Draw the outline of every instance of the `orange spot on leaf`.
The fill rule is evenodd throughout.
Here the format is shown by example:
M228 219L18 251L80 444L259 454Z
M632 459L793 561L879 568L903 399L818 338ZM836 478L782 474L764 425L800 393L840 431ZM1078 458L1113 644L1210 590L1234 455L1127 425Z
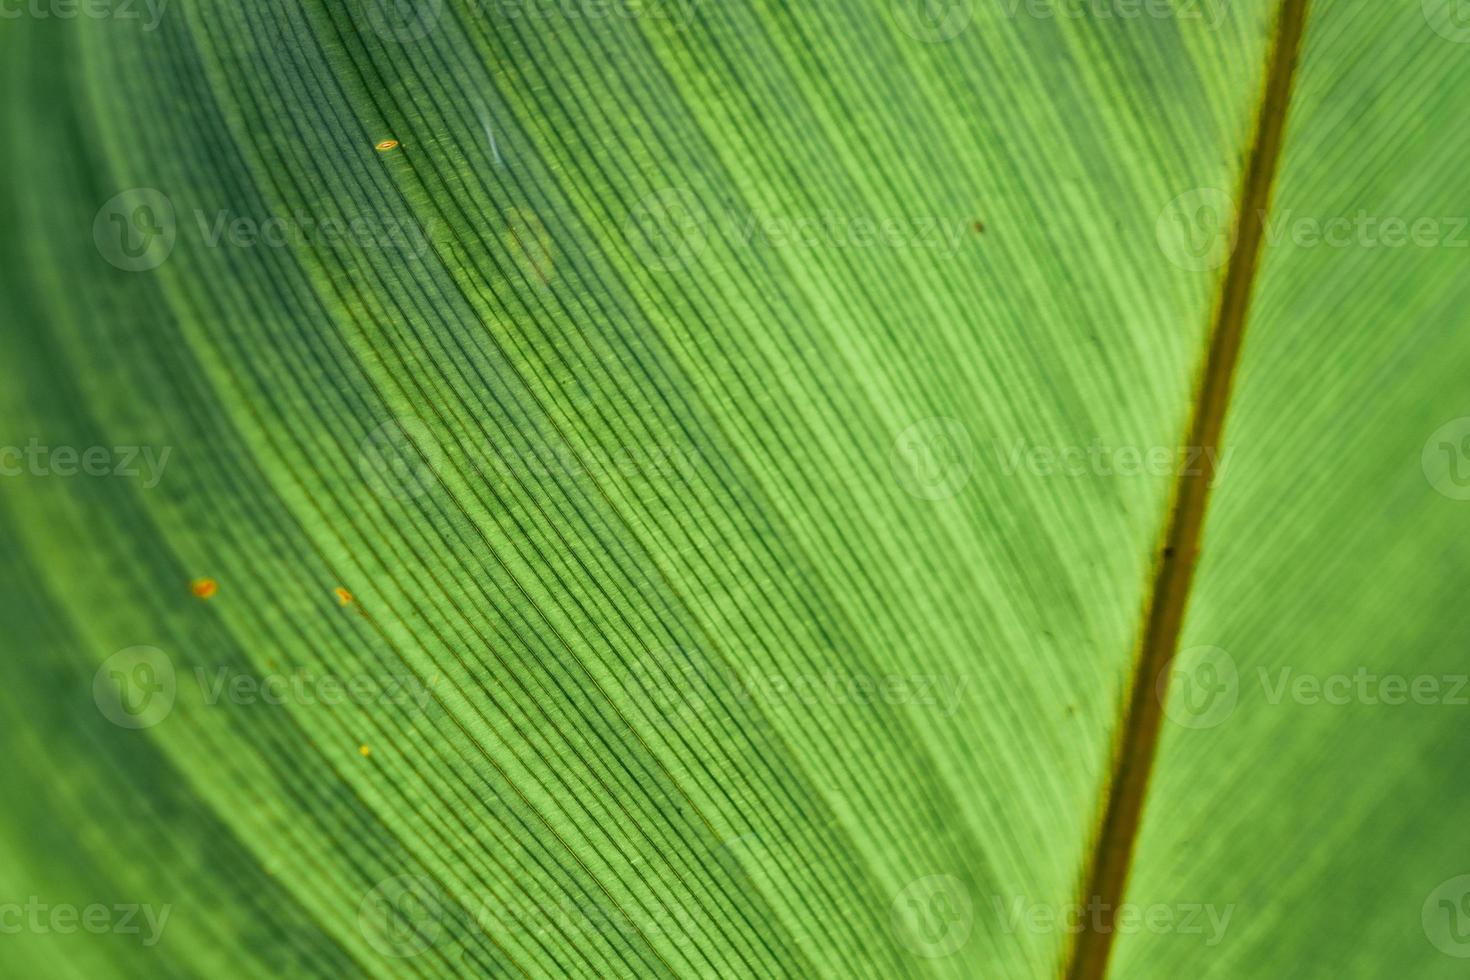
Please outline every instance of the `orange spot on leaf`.
M217 581L211 578L195 579L190 585L190 590L193 595L201 599L206 600L214 596L218 589L218 585Z

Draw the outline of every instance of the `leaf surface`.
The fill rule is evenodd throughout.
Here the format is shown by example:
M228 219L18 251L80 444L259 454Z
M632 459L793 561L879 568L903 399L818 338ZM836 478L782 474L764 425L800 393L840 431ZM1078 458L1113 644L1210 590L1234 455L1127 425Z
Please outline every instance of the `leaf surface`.
M0 478L7 655L0 709L13 751L0 779L0 900L170 909L157 931L23 929L0 938L7 961L26 975L1056 976L1073 964L1079 936L1059 922L1087 891L1105 798L1130 745L1123 722L1197 401L1279 10L1263 0L1119 16L1026 4L313 4L280 7L179 0L156 19L20 17L0 30L7 189L0 440L22 472ZM1238 672L1235 714L1208 729L1166 722L1127 901L1238 904L1222 943L1187 934L1119 936L1118 976L1249 975L1308 969L1375 977L1389 964L1451 970L1417 919L1421 897L1458 871L1415 833L1402 800L1447 834L1460 814L1435 758L1456 740L1453 708L1266 704L1254 669L1453 671L1456 502L1418 464L1427 434L1455 416L1460 252L1314 247L1272 240L1269 227L1219 474L1182 646L1220 646ZM1314 3L1273 214L1452 215L1459 185L1453 113L1470 82L1444 10ZM67 474L56 447L104 449L107 474ZM1380 923L1362 945L1341 943L1342 908Z

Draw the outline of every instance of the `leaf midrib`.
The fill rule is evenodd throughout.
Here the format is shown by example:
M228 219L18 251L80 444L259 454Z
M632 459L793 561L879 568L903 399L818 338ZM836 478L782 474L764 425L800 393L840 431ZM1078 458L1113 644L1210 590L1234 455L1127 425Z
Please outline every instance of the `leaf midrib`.
M1142 819L1147 790L1157 752L1169 671L1175 656L1191 590L1218 453L1258 271L1266 217L1274 189L1310 0L1282 0L1270 45L1252 148L1241 180L1234 250L1222 276L1209 340L1194 398L1187 446L1198 448L1204 464L1180 475L1175 483L1168 527L1146 604L1126 711L1118 735L1099 828L1081 892L1081 906L1099 909L1098 918L1076 933L1066 963L1067 980L1102 980L1106 975L1115 931L1112 920L1125 891Z

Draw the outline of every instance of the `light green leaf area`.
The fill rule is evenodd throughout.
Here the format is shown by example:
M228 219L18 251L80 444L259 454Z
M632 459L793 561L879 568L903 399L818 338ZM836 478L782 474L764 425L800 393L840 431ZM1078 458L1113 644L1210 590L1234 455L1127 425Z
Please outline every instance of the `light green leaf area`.
M1470 433L1465 318L1470 254L1463 114L1470 89L1470 32L1453 19L1453 4L1315 4L1226 443L1234 457L1217 486L1173 693L1194 696L1172 703L1128 900L1141 908L1205 902L1235 909L1222 940L1208 948L1208 920L1201 935L1139 931L1120 939L1115 976L1174 976L1203 962L1210 976L1464 977L1470 948L1470 851L1465 847L1470 801L1463 774L1469 760L1465 540L1470 474L1464 468Z
M15 976L1052 977L1065 970L1135 658L1218 297L1233 201L1254 135L1275 3L1173 3L1124 17L1073 4L370 2L264 4L171 0L157 16L22 16L0 24L0 147L8 173L0 248L0 597L9 648L0 659L0 963ZM1463 414L1463 251L1267 242L1184 647L1219 646L1236 672L1234 712L1207 727L1173 699L1128 902L1236 904L1220 942L1180 929L1120 936L1115 976L1454 975L1456 931L1429 891L1464 872L1443 844L1463 823L1461 708L1271 703L1257 673L1451 675L1458 669L1462 432L1435 430ZM1470 87L1470 50L1436 4L1319 2L1312 15L1273 215L1435 217L1445 238L1465 191L1457 115Z

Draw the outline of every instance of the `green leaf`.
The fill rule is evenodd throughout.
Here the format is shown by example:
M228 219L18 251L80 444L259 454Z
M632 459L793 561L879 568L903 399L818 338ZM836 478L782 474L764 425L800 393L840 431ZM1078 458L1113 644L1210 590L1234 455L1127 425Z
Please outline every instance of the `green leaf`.
M0 659L0 964L23 976L1098 976L1161 977L1457 975L1470 880L1447 846L1464 819L1456 657L1470 422L1464 422L1463 146L1456 117L1470 91L1470 37L1450 0L1312 4L1294 67L1296 0L800 4L611 0L85 3L36 0L0 27L0 150L6 157L0 292L0 598L10 651ZM1406 704L1383 697L1386 675L1405 678Z

